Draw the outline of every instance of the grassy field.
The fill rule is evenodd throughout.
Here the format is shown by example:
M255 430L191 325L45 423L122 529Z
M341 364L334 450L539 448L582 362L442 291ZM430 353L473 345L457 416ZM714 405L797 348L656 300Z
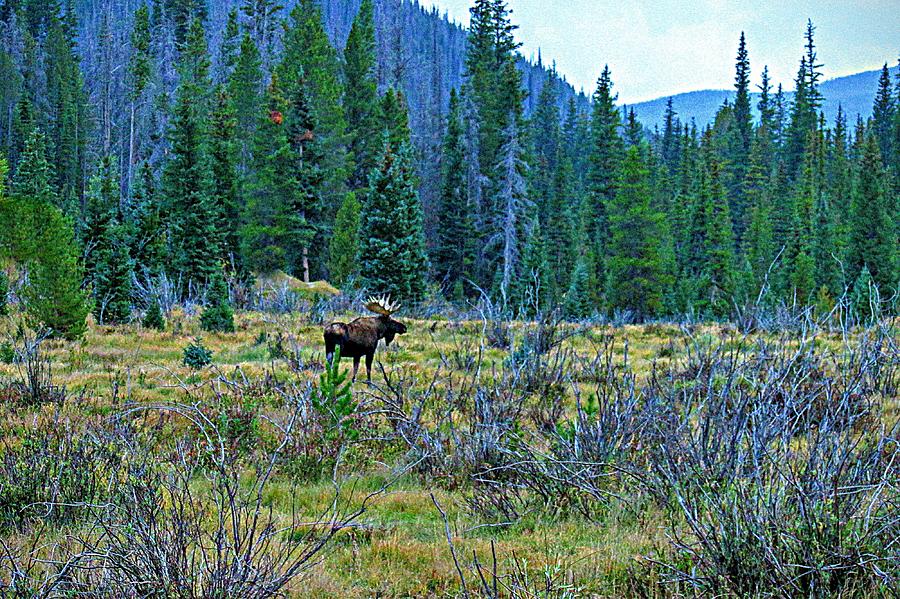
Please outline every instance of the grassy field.
M462 473L402 471L410 452L379 412L388 386L379 368L372 386L365 384L364 367L352 388L360 413L353 422L360 434L348 444L337 470L342 499L349 507L390 480L392 484L372 500L365 512L330 541L319 563L286 585L287 594L299 597L451 597L463 592L447 531L471 594L476 595L480 583L473 556L490 572L494 555L501 580L533 594L499 591L500 596L580 597L655 596L680 593L685 587L656 587L661 570L651 566L651 560L675 560L671 532L683 527L667 508L621 478L616 478L615 493L628 495L628 501L598 502L589 519L577 509L533 503L512 522L501 522L472 507L475 494ZM174 404L199 407L225 433L235 468L251 469L256 457L270 451L276 423L285 423L289 412L280 389L304 389L317 384L324 367L321 328L301 315L238 314L236 334L200 334L196 318L177 312L170 316L166 332L144 330L138 325L112 328L93 326L82 343L47 341L42 346L52 367L52 384L65 388L65 402L27 405L14 401L0 402L0 453L17 447L30 431L52 429L69 433L105 426L130 409L129 420L163 456L183 437L197 436L189 421L161 407ZM443 402L453 402L451 389L469 379L464 365L483 348L477 380L499 380L511 352L486 343L482 322L411 321L409 334L377 355L386 373L411 385L410 398L434 385L439 391L429 400L425 422L438 424ZM671 367L690 362L689 344L699 339L744 351L754 343L726 326L648 326L582 328L546 353L550 356L564 352L584 362L604 353L616 370L634 372L636 386ZM288 518L289 505L299 506L301 521L316 521L334 499L334 485L328 472L311 475L309 461L327 463L327 450L314 448L300 461L304 469L279 468L266 487L264 505L272 507L277 518ZM557 426L576 415L576 390L588 397L597 385L573 367L574 376L567 376L555 404ZM7 547L28 547L36 534L61 539L82 525L77 521L48 529L33 525L1 531ZM213 354L213 365L196 371L182 364L183 349L198 337ZM818 333L813 344L823 353L839 352L845 341L841 334ZM0 363L0 377L8 397L21 374L21 365ZM878 397L878 418L887 423L898 417L897 397ZM548 389L534 388L525 392L524 409L536 413L544 404ZM512 339L524 339L529 326L512 324ZM463 408L456 414L463 429L474 412ZM3 323L3 336L14 337L15 317ZM522 428L537 427L538 417L522 417ZM8 579L10 570L0 566L0 582ZM205 493L203 479L196 481L194 492ZM887 595L893 591L889 582L877 592ZM240 394L228 386L240 381ZM552 373L552 359L542 364ZM897 369L896 355L888 368Z

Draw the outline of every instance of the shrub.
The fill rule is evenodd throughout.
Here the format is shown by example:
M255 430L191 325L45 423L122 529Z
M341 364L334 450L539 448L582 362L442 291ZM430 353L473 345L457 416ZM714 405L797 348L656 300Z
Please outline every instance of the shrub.
M142 327L159 331L164 331L166 324L159 301L152 301L142 322Z
M0 510L0 529L22 529L37 519L59 523L70 522L84 512L85 506L110 496L116 473L121 463L121 457L114 443L105 442L102 434L86 434L76 435L62 427L51 427L47 430L32 430L27 432L19 445L12 447L6 446L0 460Z
M202 340L198 338L184 349L183 354L183 364L195 370L204 368L212 363L212 352L203 345Z

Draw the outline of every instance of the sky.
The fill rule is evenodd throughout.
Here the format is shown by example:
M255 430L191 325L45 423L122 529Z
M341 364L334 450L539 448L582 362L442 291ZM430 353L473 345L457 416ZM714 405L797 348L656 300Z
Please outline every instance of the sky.
M886 62L894 66L900 56L900 0L815 1L691 0L624 1L620 0L508 0L525 57L536 57L540 50L545 63L556 62L558 70L577 88L591 93L604 64L609 64L620 102L628 104L695 90L729 88L733 85L735 56L741 31L746 33L754 83L758 83L763 66L768 65L773 81L791 89L804 51L804 33L808 18L815 24L818 55L826 79L879 68ZM472 0L419 0L425 6L436 6L453 20L467 26Z

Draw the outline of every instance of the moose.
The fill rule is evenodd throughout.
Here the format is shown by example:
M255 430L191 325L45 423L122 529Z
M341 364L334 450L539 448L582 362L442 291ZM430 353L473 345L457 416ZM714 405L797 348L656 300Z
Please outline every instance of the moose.
M371 367L379 340L384 339L387 346L394 341L396 335L407 334L407 326L391 318L400 308L400 304L392 303L389 296L370 297L364 306L377 317L361 317L348 324L336 322L324 328L324 339L326 347L326 359L330 364L334 357L335 348L339 346L341 358L354 358L353 379L355 381L361 357L366 356L367 381L371 383Z

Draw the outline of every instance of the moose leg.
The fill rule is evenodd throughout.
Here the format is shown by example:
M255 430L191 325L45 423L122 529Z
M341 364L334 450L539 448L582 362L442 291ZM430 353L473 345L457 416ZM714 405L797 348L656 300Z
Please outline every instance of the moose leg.
M366 361L367 377L368 383L371 383L371 368L374 356L374 352L366 354Z
M326 363L331 366L333 363L336 344L333 342L326 340Z
M354 357L354 363L352 376L352 380L355 381L357 374L360 362L360 357Z

